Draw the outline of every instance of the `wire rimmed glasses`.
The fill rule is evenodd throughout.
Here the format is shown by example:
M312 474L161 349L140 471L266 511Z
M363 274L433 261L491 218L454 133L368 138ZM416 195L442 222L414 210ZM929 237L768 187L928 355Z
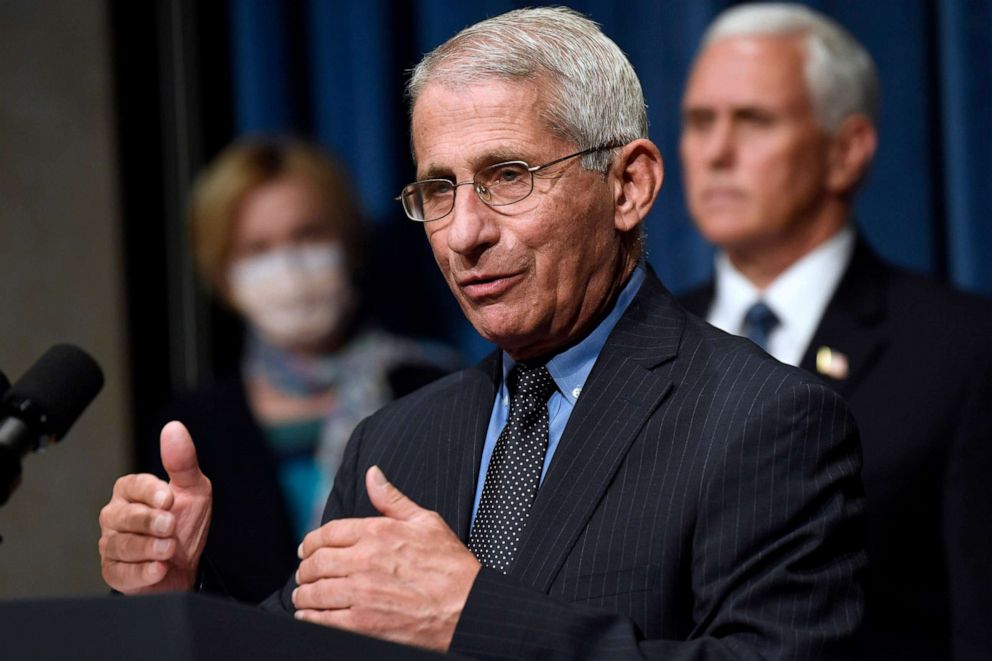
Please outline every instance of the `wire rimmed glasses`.
M455 195L457 187L470 185L483 203L491 207L505 206L526 199L534 190L534 174L549 167L574 158L613 148L615 145L604 145L573 153L541 165L532 166L523 161L510 161L493 164L478 171L471 181L457 182L442 178L435 178L420 180L407 185L396 199L400 201L407 216L417 222L429 222L446 217L454 208Z

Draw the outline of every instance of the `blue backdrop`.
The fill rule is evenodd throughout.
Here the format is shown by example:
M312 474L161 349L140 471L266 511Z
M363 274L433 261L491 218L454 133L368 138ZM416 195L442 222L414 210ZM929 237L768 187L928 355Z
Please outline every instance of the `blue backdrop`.
M402 88L406 72L424 53L472 22L519 7L563 3L423 0L413 2L306 0L231 0L235 125L238 133L289 132L313 138L341 156L355 174L366 209L381 237L396 237L396 245L376 245L388 255L404 255L403 268L423 270L423 300L436 301L443 333L474 359L486 349L445 294L440 277L425 273L434 269L425 240L411 230L394 196L413 176ZM837 0L806 3L837 19L868 47L878 66L882 83L880 147L870 178L858 201L857 218L870 243L894 263L931 273L967 289L992 294L992 223L987 219L992 199L992 2L982 0ZM712 0L589 0L567 4L595 19L629 56L641 79L647 100L652 137L666 158L666 185L647 223L649 261L671 290L680 291L708 277L713 254L693 228L684 207L678 159L679 103L687 72L699 38L708 21L731 2ZM416 314L408 305L403 314Z

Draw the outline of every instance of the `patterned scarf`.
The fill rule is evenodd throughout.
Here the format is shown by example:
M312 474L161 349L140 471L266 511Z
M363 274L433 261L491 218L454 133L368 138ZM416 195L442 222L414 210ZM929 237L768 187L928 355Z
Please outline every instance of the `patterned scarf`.
M351 434L359 422L393 399L389 381L390 371L401 365L437 366L449 372L458 368L461 361L455 352L439 345L397 337L376 328L365 328L359 332L339 351L318 356L304 357L273 346L256 332L249 332L242 368L246 379L261 378L274 388L288 395L309 396L332 390L336 393L334 405L325 418L315 456L322 475L315 496L312 524L319 524L324 504Z

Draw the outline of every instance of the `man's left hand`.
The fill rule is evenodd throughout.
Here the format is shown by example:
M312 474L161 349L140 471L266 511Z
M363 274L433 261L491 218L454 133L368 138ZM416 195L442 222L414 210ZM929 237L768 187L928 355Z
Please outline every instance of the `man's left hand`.
M349 630L398 642L443 651L448 649L467 597L480 567L474 555L456 536L436 512L421 508L392 485L376 465L366 472L366 486L372 505L384 516L380 517L331 521L306 536L300 548L301 562L296 576L297 586L292 597L298 619Z

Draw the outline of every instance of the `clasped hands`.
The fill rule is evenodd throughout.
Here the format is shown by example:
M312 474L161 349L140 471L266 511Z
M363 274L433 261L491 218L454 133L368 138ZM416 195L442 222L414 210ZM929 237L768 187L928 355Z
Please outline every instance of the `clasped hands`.
M458 539L437 513L423 509L390 484L380 469L374 465L366 472L366 486L372 505L384 516L331 521L306 536L300 547L301 562L296 575L297 586L292 596L297 618L431 649L447 650L467 597L480 566L473 554Z
M308 534L299 548L301 560L292 597L298 619L437 650L447 649L480 565L471 552L462 544L437 513L421 508L392 485L375 465L366 472L366 488L372 504L383 516L331 521ZM124 476L116 482L111 500L100 513L100 551L103 579L112 587L127 594L185 590L192 589L210 522L211 484L199 468L192 439L180 422L164 426L161 437L162 462L169 476L168 483L149 474Z

